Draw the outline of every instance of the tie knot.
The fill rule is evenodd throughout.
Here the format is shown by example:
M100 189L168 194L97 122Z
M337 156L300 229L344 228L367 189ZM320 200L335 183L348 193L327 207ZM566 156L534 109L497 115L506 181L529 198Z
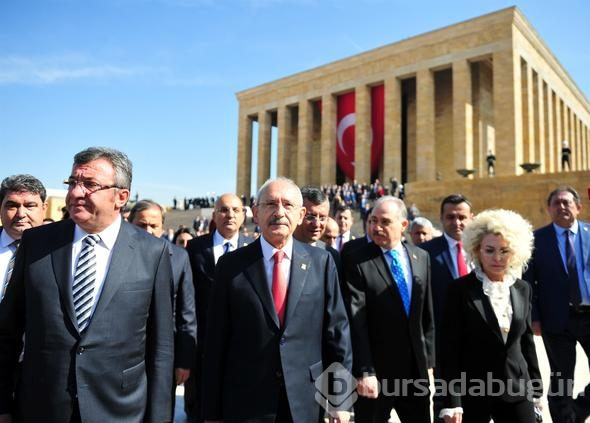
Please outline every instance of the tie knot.
M281 250L277 250L274 255L274 261L279 264L281 263L285 255L285 252Z
M399 258L399 254L397 250L390 250L386 252L386 256L387 255L393 259L398 260Z
M84 239L85 243L91 246L91 247L93 246L100 241L100 239L99 235L95 234L90 234Z
M462 248L462 241L458 241L457 243L457 247L460 251Z
M14 250L18 249L18 248L20 244L21 240L19 239L20 240L15 240L9 245L15 248L14 249Z

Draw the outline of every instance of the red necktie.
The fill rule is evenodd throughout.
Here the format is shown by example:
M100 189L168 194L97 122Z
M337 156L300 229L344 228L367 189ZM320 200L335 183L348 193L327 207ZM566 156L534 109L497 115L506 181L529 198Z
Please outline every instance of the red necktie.
M463 255L462 248L462 243L459 241L457 244L457 264L459 277L465 276L469 273L467 267L465 259Z
M287 283L283 273L281 270L281 263L285 255L285 254L282 250L278 250L274 255L273 275L272 282L272 294L276 311L282 328L284 321L287 289Z

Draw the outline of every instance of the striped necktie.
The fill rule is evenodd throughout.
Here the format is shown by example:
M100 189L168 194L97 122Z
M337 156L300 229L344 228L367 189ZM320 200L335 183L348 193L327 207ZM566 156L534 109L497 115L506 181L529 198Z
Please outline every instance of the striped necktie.
M72 288L74 308L79 330L82 333L88 325L94 301L94 288L96 277L96 260L95 247L96 243L100 241L100 237L94 233L86 237L83 242L83 247L79 257L76 269L74 275L74 279Z
M2 291L2 295L0 298L0 302L2 301L6 293L11 277L14 267L17 250L21 240L15 240L9 246L13 253L8 263L4 282Z

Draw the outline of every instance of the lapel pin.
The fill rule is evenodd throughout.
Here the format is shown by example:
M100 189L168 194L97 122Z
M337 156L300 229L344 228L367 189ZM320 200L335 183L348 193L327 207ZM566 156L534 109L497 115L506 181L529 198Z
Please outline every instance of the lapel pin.
M412 256L414 260L417 260L417 257L414 253L413 256Z
M302 270L306 270L307 267L306 264L301 264L301 268Z

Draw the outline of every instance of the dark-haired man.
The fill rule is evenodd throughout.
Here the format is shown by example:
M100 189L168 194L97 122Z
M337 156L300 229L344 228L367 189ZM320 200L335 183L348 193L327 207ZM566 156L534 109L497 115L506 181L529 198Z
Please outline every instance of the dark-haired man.
M2 301L12 273L17 247L25 230L42 224L47 206L46 199L46 191L43 185L37 178L27 174L20 174L5 178L0 185L0 218L2 225L0 229L0 302Z

